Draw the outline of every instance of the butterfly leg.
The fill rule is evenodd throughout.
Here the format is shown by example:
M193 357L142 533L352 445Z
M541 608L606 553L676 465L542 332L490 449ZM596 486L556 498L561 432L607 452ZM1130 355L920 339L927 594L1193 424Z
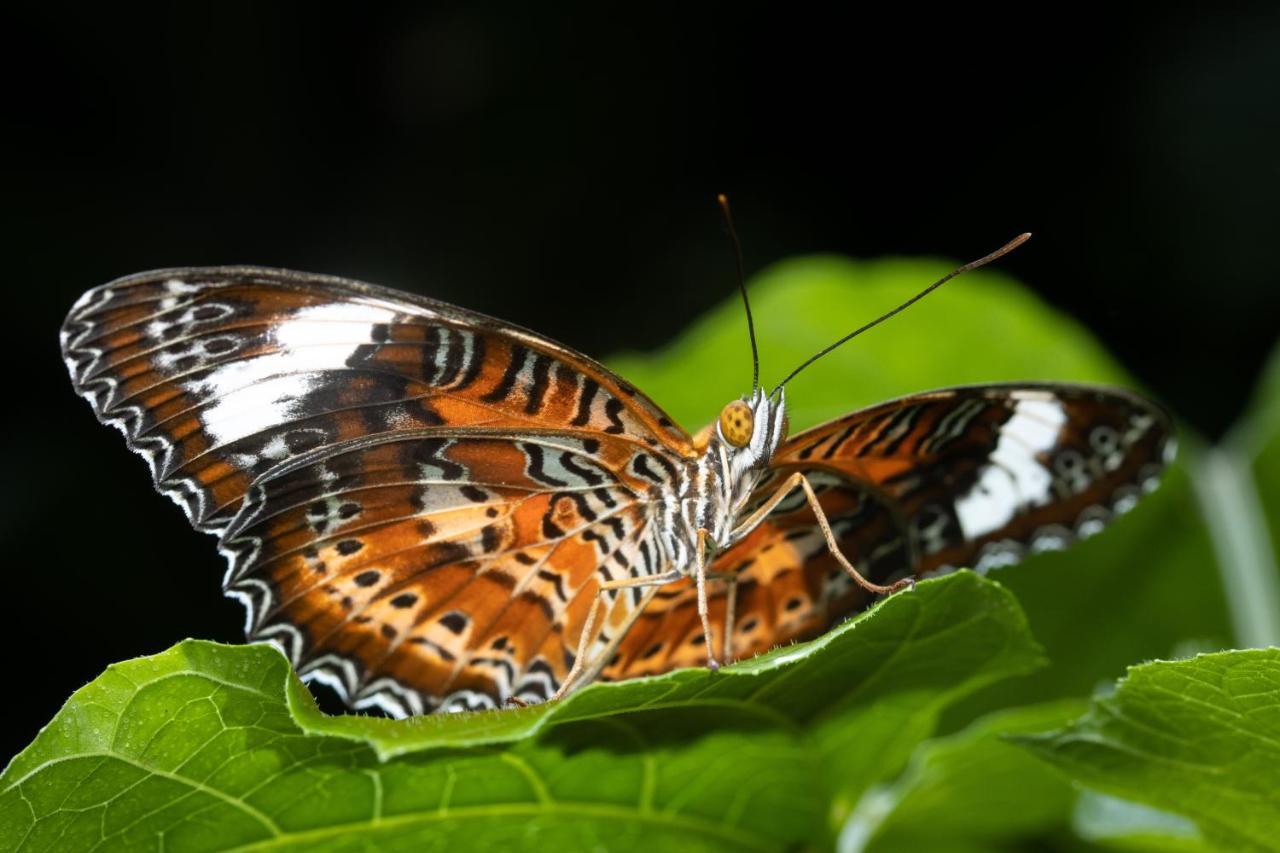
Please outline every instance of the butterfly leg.
M680 578L679 572L670 572L662 575L620 579L601 583L598 589L579 639L573 665L560 686L548 701L561 699L574 689L579 681L588 683L596 677L636 619L651 600L658 587ZM587 667L585 662L588 650L603 628L597 629L596 624L600 617L600 611L607 600L606 593L615 590L638 586L653 586L653 592L644 598L603 652ZM584 669L590 678L583 678Z
M825 513L812 486L802 473L796 472L790 476L772 496L733 531L730 541L736 541L746 536L792 491L798 486L802 488L822 532L829 551L856 583L871 592L882 595L892 593L904 588L914 586L914 578L904 578L892 584L884 585L873 583L862 575L847 559L840 550Z
M589 666L584 666L577 680L584 685L593 682L608 664L632 626L655 596L662 585L678 578L674 572L670 579L665 578L658 582L654 583L644 595L640 602L627 617L626 621L610 639L606 647L597 655Z
M711 572L706 572L706 580L711 581L715 580L724 582L726 595L725 633L721 648L721 656L725 664L733 662L733 650L731 644L735 622L738 575L733 573Z
M701 621L704 635L705 647L707 651L707 667L713 671L718 670L720 666L719 662L715 658L710 627L706 588L707 575L706 566L706 541L708 534L707 529L698 529L695 560L695 579L697 591L697 600L698 614Z
M808 480L801 474L797 473L793 476L798 478L821 529L829 551L853 579L858 584L869 591L881 595L890 594L904 588L914 588L915 578L907 577L888 585L875 584L864 577L842 553L832 531L828 520L817 496Z

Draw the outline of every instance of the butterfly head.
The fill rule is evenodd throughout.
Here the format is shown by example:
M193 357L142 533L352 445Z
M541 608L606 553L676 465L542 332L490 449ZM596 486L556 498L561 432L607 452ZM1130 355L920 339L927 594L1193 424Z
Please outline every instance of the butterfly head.
M784 394L771 397L758 388L749 396L729 402L722 410L714 429L725 454L731 483L750 472L763 470L778 445L785 436L787 427Z

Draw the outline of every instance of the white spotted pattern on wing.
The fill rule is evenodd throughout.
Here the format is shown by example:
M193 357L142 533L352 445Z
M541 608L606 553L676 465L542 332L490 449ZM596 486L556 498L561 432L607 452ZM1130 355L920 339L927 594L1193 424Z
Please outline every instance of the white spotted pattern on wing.
M1002 427L997 445L976 483L955 501L955 510L965 537L972 539L1004 527L1022 507L1043 505L1051 499L1052 480L1049 473L1035 457L1036 453L1049 450L1057 443L1059 433L1066 420L1066 414L1061 404L1047 395L1042 398L1019 399L1014 405L1013 415Z
M231 361L188 383L187 390L196 395L214 401L200 413L203 425L219 444L227 444L278 426L300 416L294 407L312 389L324 371L345 369L349 359L359 347L373 342L373 325L392 321L396 312L382 307L345 303L310 306L299 310L275 330L274 335L281 350L260 357Z
M416 690L406 687L393 678L383 677L371 682L361 690L353 704L356 709L378 708L394 718L398 719L413 715L421 715L430 710L424 703L421 694Z

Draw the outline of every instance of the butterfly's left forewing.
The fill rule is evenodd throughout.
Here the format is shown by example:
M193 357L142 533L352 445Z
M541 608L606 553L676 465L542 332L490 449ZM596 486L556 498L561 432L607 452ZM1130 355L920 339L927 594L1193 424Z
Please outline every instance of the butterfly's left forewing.
M250 636L278 641L304 673L337 686L354 703L381 705L396 713L430 710L451 694L461 706L546 697L560 684L597 584L613 577L661 570L645 508L653 490L667 488L675 464L693 453L688 436L646 398L599 364L531 332L449 305L341 279L259 268L172 269L122 279L85 294L63 328L63 354L77 389L148 461L157 487L180 503L195 527L218 535L231 564L226 590L247 604ZM635 597L618 593L606 624L621 625Z
M819 471L876 489L888 499L903 520L912 558L907 571L920 575L946 567L971 566L979 570L1015 561L1026 551L1061 549L1077 538L1092 535L1155 486L1174 449L1168 416L1149 401L1118 389L1048 384L954 388L886 403L794 436L775 457L772 465L778 476L795 471Z
M174 497L198 528L217 533L235 512L252 478L300 452L365 435L437 426L560 429L617 436L689 454L688 437L650 401L593 360L525 330L451 305L343 279L262 268L198 268L155 271L122 279L87 292L68 316L62 332L63 354L78 392L90 401L99 417L124 432L131 448L148 457L158 488Z

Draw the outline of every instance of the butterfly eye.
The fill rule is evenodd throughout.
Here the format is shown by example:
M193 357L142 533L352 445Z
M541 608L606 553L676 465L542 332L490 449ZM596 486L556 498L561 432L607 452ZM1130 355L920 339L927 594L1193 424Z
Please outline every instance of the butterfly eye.
M741 401L733 401L725 406L721 413L719 421L720 431L725 440L735 447L745 447L750 441L753 431L753 413L751 407Z

